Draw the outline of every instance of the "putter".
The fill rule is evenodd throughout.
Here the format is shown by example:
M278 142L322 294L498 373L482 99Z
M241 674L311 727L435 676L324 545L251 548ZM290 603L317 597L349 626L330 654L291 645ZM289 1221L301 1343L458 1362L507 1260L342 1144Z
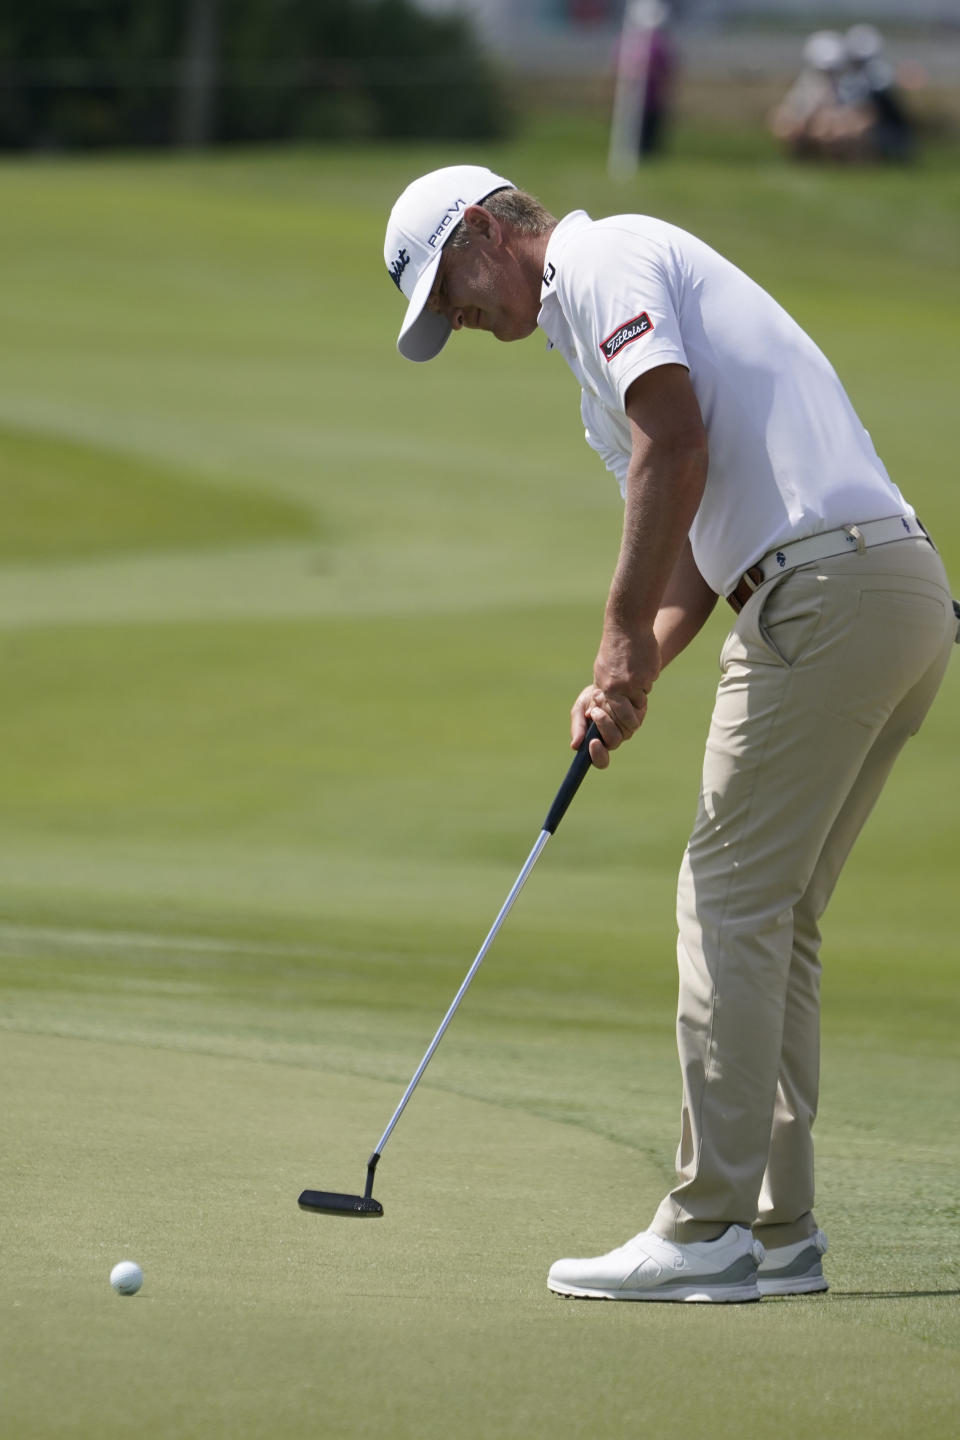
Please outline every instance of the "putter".
M298 1200L300 1208L309 1212L342 1216L371 1217L383 1215L383 1206L372 1195L374 1175L385 1146L491 945L548 841L560 823L591 764L589 749L590 741L600 736L595 724L591 723L586 735L551 806L536 842L401 1099L368 1162L365 1187L362 1195L304 1189Z

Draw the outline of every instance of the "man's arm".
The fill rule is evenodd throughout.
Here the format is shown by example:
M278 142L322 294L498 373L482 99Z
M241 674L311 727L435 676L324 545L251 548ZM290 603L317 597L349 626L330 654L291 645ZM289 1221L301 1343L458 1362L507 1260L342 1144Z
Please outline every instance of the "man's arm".
M594 668L594 684L583 691L574 704L571 720L571 743L578 748L592 719L602 739L591 743L592 763L603 769L609 761L609 753L642 724L649 692L664 662L660 648L660 637L672 647L668 659L677 653L681 636L688 631L690 622L678 623L679 596L691 588L687 565L678 566L703 491L707 470L707 440L699 408L685 367L665 364L636 379L627 392L625 407L632 434L632 451L627 479L623 534L619 556L607 601L602 638ZM669 609L657 625L669 588Z
M662 600L661 607L654 624L654 632L660 647L662 669L694 639L711 614L718 598L717 594L707 583L695 563L688 538L681 551Z

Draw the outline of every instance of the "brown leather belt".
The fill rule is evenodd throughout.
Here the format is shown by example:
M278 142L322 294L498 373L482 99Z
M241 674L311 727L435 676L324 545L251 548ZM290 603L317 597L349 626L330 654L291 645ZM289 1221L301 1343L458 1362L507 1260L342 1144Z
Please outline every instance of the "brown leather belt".
M736 613L739 613L754 592L764 581L762 568L758 565L751 567L742 575L735 588L725 597Z

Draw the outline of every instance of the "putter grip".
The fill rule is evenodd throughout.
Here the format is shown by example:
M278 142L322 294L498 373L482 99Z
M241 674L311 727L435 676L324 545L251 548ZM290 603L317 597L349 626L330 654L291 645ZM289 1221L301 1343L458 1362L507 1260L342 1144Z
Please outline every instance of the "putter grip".
M592 763L590 758L589 747L591 740L600 737L595 723L591 722L585 737L572 762L544 822L542 829L552 835L560 823Z

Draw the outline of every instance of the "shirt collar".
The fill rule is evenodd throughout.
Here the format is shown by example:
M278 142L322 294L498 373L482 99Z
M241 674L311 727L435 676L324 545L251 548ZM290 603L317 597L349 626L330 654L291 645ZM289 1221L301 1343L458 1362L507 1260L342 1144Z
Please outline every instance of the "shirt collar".
M548 336L548 348L553 348L557 342L556 321L560 318L557 314L556 280L564 249L571 236L592 221L589 215L585 210L576 210L563 217L553 229L546 249L540 297L540 309L537 323Z
M561 219L554 228L550 236L545 254L545 265L541 293L541 304L552 292L557 267L566 243L573 234L591 222L591 218L585 210L577 210L570 213Z

